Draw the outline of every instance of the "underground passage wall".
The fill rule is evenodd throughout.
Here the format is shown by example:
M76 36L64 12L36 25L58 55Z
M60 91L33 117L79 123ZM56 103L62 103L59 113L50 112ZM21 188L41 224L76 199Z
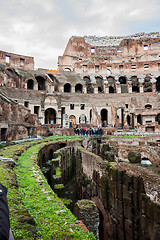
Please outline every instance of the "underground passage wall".
M136 175L134 170L131 175L125 170L118 169L117 164L104 162L100 157L92 153L86 151L82 148L78 148L76 157L77 173L77 181L81 190L81 198L93 199L100 212L103 228L101 230L103 234L100 239L108 239L112 240L117 239L121 240L136 239L150 239L154 240L160 238L160 205L157 203L150 200L145 191L143 179L138 175ZM132 165L128 163L128 167L132 170Z
M38 152L38 163L42 168L47 166L46 163L51 160L51 169L48 173L50 177L48 181L55 190L54 184L65 184L69 178L71 178L73 171L73 160L76 155L76 179L78 186L77 190L80 194L80 199L90 199L96 204L99 214L99 239L107 240L112 240L116 239L120 240L137 239L149 239L154 240L160 238L160 205L157 203L150 200L149 196L147 196L144 185L144 181L141 176L138 175L138 169L136 165L126 164L130 170L130 173L123 169L119 169L119 164L111 162L105 161L100 157L92 153L87 151L80 147L82 143L78 141L67 144L67 142L61 142L54 144L46 145ZM61 193L63 196L63 189L61 189Z

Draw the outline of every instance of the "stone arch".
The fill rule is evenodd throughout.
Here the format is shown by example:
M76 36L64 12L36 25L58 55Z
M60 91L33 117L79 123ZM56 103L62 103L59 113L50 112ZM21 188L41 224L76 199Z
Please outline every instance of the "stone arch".
M120 84L127 84L127 80L125 76L120 76L119 79Z
M116 91L115 85L115 81L114 77L110 76L108 77L107 77L109 89L109 93L115 93Z
M152 105L150 104L146 104L145 107L147 109L151 109L152 107Z
M104 88L103 77L101 76L97 76L95 77L96 81L96 82L98 86L98 93L104 93Z
M156 81L156 91L159 92L160 92L160 76L159 76Z
M63 69L65 70L63 71L71 72L71 68L67 67Z
M5 71L7 75L8 75L11 80L12 78L12 82L14 82L15 87L18 88L22 87L22 83L21 79L18 74L15 70L11 68L7 68ZM5 81L4 83L4 87L6 85Z
M87 93L94 93L94 89L92 84L91 81L90 76L84 76L83 79L85 81L87 89Z
M119 80L121 87L121 93L128 93L127 82L127 78L125 76L121 76L120 75Z
M102 109L101 110L101 119L102 125L103 127L108 125L108 110L104 108Z
M132 92L134 93L138 93L139 91L139 81L137 77L138 76L133 76L131 77L132 85Z
M79 83L75 85L75 93L82 93L83 91L83 85Z
M34 80L30 79L27 81L27 89L29 89L33 90L34 88Z
M64 92L71 92L71 84L70 83L66 83L64 86Z
M83 113L83 117L82 114L79 118L79 123L86 124L87 120L87 118Z
M115 88L113 86L109 86L109 93L115 93Z
M40 76L36 76L35 78L36 78L38 85L38 90L45 90L46 88L46 81L44 77Z
M53 108L47 108L45 111L45 124L56 124L56 110Z
M76 117L74 115L70 115L69 118L69 127L72 128L76 123Z
M144 85L143 89L144 87L144 92L152 92L152 84L150 80L151 80L150 76L146 76L144 80L143 87Z

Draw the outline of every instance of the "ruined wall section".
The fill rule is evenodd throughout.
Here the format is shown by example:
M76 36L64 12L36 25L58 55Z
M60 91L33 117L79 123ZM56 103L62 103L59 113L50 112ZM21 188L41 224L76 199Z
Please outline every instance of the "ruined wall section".
M39 124L37 120L37 116L32 114L31 114L30 110L23 106L19 105L14 101L7 97L4 93L0 92L0 125L1 133L0 131L1 137L1 141L5 140L9 141L15 139L13 140L17 140L21 138L27 138L30 136L34 136L34 138L37 134L37 127Z
M34 58L29 56L20 55L12 53L1 51L0 52L0 64L7 65L9 67L14 67L22 69L33 70L34 70Z
M79 148L77 154L77 181L81 190L81 197L91 199L96 203L96 205L102 213L103 217L104 239L114 240L115 239L119 240L138 239L158 239L160 236L160 220L159 222L160 207L159 203L153 202L150 198L151 196L147 196L145 190L149 194L149 190L154 186L150 186L148 189L144 187L144 181L141 175L138 174L138 168L132 168L131 164L127 165L128 168L123 166L114 164L110 165L104 162L101 158ZM150 178L148 182L146 177L146 184L153 180Z
M108 37L109 36L101 37L91 36L77 37L75 36L71 37L64 52L63 56L59 57L59 70L65 70L66 66L70 71L74 71L78 73L95 73L104 74L108 71L108 74L116 74L120 73L125 74L132 72L139 73L146 72L146 70L150 69L154 72L159 72L159 53L160 33L149 33L151 34L139 33L141 34L130 35L132 36Z
M141 158L145 158L149 159L152 163L154 165L160 166L159 151L160 153L160 146L158 142L156 142L156 136L153 141L147 139L147 137L141 137L143 138L137 137L139 138L134 138L128 139L120 138L116 139L116 138L106 140L105 142L114 148L114 153L116 154L116 158L120 160L126 160L128 159L128 155L130 151L135 151L141 153ZM157 141L159 138L160 137L157 137Z

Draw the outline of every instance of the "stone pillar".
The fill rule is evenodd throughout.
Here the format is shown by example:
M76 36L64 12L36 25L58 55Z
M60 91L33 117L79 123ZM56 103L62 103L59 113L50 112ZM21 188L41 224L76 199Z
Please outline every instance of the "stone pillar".
M140 93L141 93L145 92L143 91L143 87L142 83L140 83L139 88L140 89Z
M121 87L120 83L116 83L116 93L121 93Z
M128 93L132 93L132 87L131 83L128 83Z
M71 86L71 93L75 93L75 87L76 86L72 87L74 86Z
M156 82L152 83L152 91L155 92L156 92L156 83L154 83Z
M83 87L83 92L86 93L87 93L87 88L85 87Z
M40 120L41 124L45 124L45 110L41 110L41 119Z
M38 90L38 83L35 83L34 86L34 90Z
M94 87L94 93L98 93L98 87L96 87L98 86Z
M98 230L99 222L99 213L97 208L95 204L95 203L90 200L86 199L82 199L84 200L78 200L76 204L75 205L74 211L74 215L85 224L85 225L89 231L93 232L93 233L98 240L99 238L99 228Z
M109 93L109 86L108 85L104 85L104 93Z
M61 109L58 109L56 120L56 124L62 125L61 124Z
M64 92L64 87L62 86L59 87L59 92Z

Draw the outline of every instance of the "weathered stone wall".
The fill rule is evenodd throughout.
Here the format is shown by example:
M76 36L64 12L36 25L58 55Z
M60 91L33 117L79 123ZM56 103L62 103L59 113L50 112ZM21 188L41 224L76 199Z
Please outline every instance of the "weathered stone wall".
M2 51L0 51L0 64L4 64L4 65L6 64L9 68L9 66L18 68L25 69L34 70L34 58L32 57L20 55L6 52ZM7 60L6 58L7 56Z
M138 175L139 169L135 165L133 169L131 164L127 164L128 168L123 166L119 169L117 164L110 166L99 157L80 148L78 148L77 155L77 179L81 192L81 197L91 199L94 201L101 212L103 216L103 239L117 239L121 240L126 239L158 239L160 236L160 226L159 215L160 207L159 203L152 201L146 194L146 190L148 195L149 195L150 190L146 188L146 185L149 185L149 181L152 181L153 176L147 182L147 176L145 180L145 187L144 186L144 176ZM156 184L160 184L156 182L154 184L156 189ZM151 190L153 186L150 185ZM143 169L141 168L143 173Z
M128 159L128 153L131 151L135 151L141 153L141 158L147 158L155 165L160 165L160 161L159 157L160 147L158 142L156 142L156 138L158 141L159 137L149 138L145 137L141 137L135 138L137 137L133 138L121 138L115 139L117 138L111 138L107 140L106 141L107 144L114 147L114 152L117 158L120 159Z
M0 92L0 128L1 130L0 135L4 134L3 133L4 130L6 132L5 133L2 140L2 136L1 136L1 140L9 141L14 140L12 139L17 140L23 138L27 138L30 136L36 137L37 136L37 132L36 127L38 126L37 115L35 115L31 114L30 110L25 107L21 105L19 105L14 101L9 98L4 94Z

